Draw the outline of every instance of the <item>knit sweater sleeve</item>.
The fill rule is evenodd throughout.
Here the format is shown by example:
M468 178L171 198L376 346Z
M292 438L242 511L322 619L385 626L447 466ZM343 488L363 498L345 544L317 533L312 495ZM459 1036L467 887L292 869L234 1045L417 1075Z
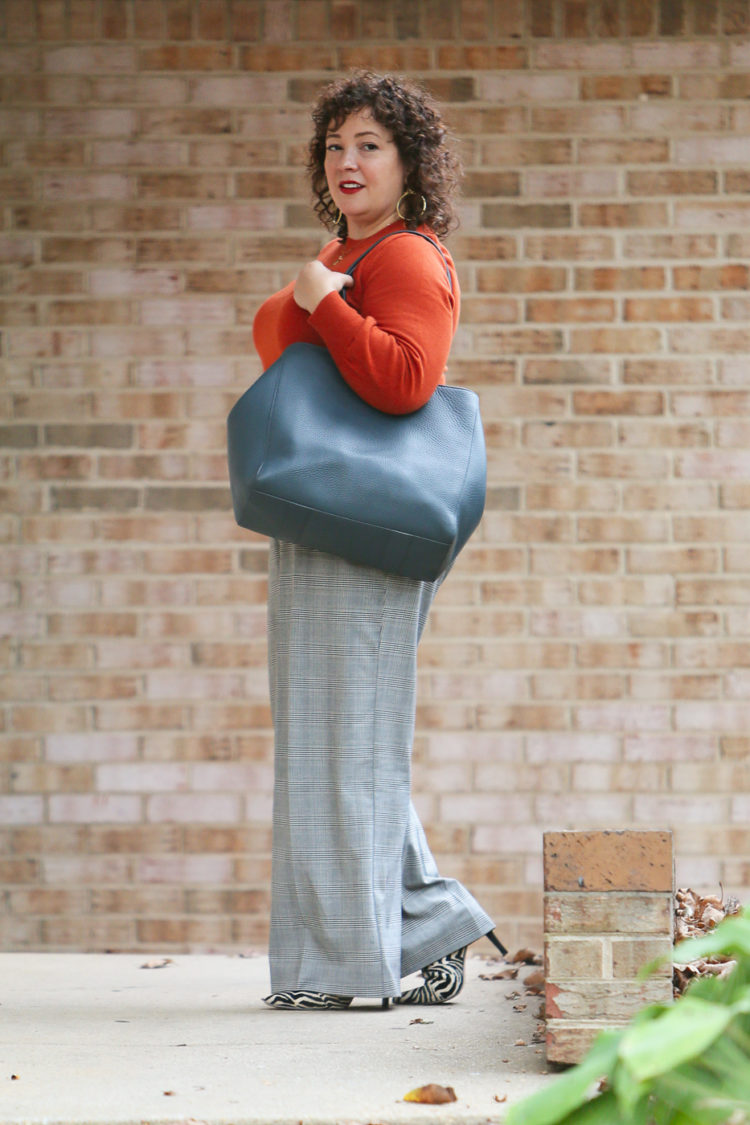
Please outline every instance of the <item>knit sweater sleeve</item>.
M452 269L452 288L439 252L425 240L406 233L388 238L363 260L354 272L355 283L344 299L337 292L327 295L308 318L309 326L321 337L346 381L359 396L380 410L395 414L408 413L425 404L438 384L444 381L444 371L458 315L458 282Z

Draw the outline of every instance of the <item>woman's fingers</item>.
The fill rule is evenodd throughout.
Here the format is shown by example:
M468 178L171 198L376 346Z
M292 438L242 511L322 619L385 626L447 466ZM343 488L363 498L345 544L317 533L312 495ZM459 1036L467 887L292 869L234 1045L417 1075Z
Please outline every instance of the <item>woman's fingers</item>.
M316 260L308 263L302 267L295 282L294 295L295 302L302 308L312 313L320 302L331 292L337 292L353 283L353 278L348 274L330 270L320 262Z

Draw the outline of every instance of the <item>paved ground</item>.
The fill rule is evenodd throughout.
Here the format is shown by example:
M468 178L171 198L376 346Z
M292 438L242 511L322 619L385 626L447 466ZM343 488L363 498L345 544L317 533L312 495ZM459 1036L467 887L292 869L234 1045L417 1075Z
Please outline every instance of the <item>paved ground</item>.
M467 962L467 984L456 1001L443 1007L382 1009L362 1000L345 1012L291 1013L268 1010L259 998L269 990L267 958L214 955L175 956L164 968L143 968L164 960L136 955L0 954L0 1125L257 1125L386 1125L428 1121L432 1125L483 1125L501 1121L508 1104L548 1081L543 1045L532 1042L540 998L524 994L522 968L518 982L481 980L499 967L476 956ZM442 1107L404 1103L406 1092L431 1082L454 1087L458 1101Z

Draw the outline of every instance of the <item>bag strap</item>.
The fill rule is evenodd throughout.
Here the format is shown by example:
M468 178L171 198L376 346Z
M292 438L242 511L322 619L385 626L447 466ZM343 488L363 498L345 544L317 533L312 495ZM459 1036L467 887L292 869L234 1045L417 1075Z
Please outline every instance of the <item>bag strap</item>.
M453 287L451 275L446 257L441 248L435 240L421 232L408 229L393 231L377 240L373 245L368 248L355 260L345 272L352 275L355 268L375 247L387 239L404 233L414 235L424 239L432 245L440 255L445 267L449 288L452 293ZM346 288L339 291L341 295L346 301Z

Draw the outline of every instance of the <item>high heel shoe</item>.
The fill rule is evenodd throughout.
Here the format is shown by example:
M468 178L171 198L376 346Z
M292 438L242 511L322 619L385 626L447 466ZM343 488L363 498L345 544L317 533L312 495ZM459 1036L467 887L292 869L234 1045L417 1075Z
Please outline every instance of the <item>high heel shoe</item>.
M299 991L286 991L275 993L263 998L263 1002L270 1007L287 1010L341 1010L350 1006L354 998L305 990Z
M427 965L420 973L425 983L409 990L393 1000L394 1004L406 1005L411 1004L432 1005L445 1003L457 996L464 984L464 971L466 946ZM485 935L504 956L508 951L497 938L493 930Z
M301 991L289 991L272 994L262 999L270 1007L286 1010L343 1010L351 1005L353 998L303 990ZM381 1009L388 1010L390 1003L390 998L386 997L381 1000Z

